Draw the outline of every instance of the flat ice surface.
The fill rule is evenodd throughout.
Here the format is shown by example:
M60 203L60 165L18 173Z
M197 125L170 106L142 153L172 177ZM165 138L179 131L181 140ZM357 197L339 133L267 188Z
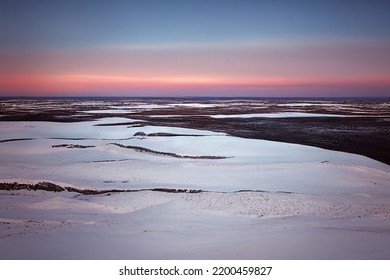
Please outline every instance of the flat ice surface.
M27 182L50 181L59 185L79 188L130 189L175 188L200 189L209 192L195 193L164 193L152 191L107 194L90 196L67 192L57 193L38 191L0 191L0 259L390 259L390 166L363 156L300 145L240 138L210 131L154 126L134 127L128 124L135 120L124 118L107 118L95 121L75 123L28 122L0 122L0 182ZM145 150L127 148L122 146L141 147ZM251 190L256 192L235 192L241 190ZM103 124L116 124L113 126L98 126ZM133 136L138 132L146 133L139 136Z

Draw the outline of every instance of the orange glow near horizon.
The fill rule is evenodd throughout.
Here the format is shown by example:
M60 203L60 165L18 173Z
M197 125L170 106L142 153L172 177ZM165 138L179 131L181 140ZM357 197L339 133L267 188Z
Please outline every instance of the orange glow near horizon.
M390 42L381 43L375 42L333 42L321 43L308 41L300 44L296 42L281 44L225 45L202 45L194 47L175 45L159 48L154 45L148 47L121 49L95 46L80 49L26 50L0 50L0 95L109 95L163 95L168 96L209 95L262 96L295 96L303 94L330 96L344 95L351 96L355 94L372 96L376 94L390 96L390 60L388 53Z
M0 77L0 91L11 94L17 94L30 93L46 95L60 93L84 93L88 92L99 93L130 93L141 89L143 90L152 89L157 90L177 87L186 88L210 88L230 86L247 87L272 87L276 88L281 87L302 87L309 86L330 87L334 86L351 87L353 88L363 86L374 87L390 87L390 77L348 77L318 78L316 79L312 78L286 77L244 78L181 76L153 77L100 76L101 75L12 75L6 76L4 75Z

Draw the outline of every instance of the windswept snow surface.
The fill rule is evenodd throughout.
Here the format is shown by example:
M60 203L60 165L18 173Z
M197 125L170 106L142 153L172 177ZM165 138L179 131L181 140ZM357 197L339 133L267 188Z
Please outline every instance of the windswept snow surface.
M56 193L23 190L15 191L0 191L0 259L72 259L76 258L99 259L339 259L390 259L390 167L367 157L306 146L233 137L225 134L208 131L169 127L147 126L135 127L128 124L140 121L123 118L106 118L95 121L72 123L32 122L0 122L0 182L30 182L49 181L63 186L71 185L76 188L137 190L159 188L203 189L203 193L165 193L150 191L105 194L91 196L68 192Z

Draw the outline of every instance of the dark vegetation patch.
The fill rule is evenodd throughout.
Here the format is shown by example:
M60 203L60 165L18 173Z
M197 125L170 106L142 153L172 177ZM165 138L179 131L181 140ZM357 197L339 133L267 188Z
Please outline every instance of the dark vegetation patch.
M145 122L140 122L134 121L136 122L132 122L116 123L111 123L97 124L93 125L96 126L104 126L102 127L109 126L124 126L137 127L141 127L147 125L147 123Z
M10 183L0 183L0 190L12 191L15 190L25 190L34 191L41 190L51 192L71 192L80 194L85 195L96 195L118 193L126 193L135 192L150 191L170 193L188 193L192 194L206 192L198 189L178 189L162 188L140 189L131 190L129 189L104 189L100 190L92 189L80 189L72 187L62 187L58 185L48 182L39 182L35 184L25 184L14 182ZM269 191L257 190L240 190L232 192L234 193L253 192L270 193ZM274 193L293 194L292 192L278 191ZM226 192L220 192L223 193L228 193Z
M0 140L0 143L10 142L19 141L33 140L36 138L18 138L14 139L10 139Z
M150 149L138 146L126 145L124 145L116 143L110 143L119 147L133 150L138 152L142 152L156 155L160 155L169 157L187 159L225 159L228 157L218 156L197 156L179 155L174 153L157 151Z
M13 190L25 190L34 191L41 190L51 192L62 192L66 191L68 192L72 192L84 195L95 195L117 193L135 192L146 191L151 191L173 193L199 193L203 190L185 189L174 189L164 188L142 189L135 190L121 189L106 189L102 190L86 189L79 189L71 187L62 187L58 185L48 182L41 182L34 184L23 184L14 182L12 183L0 183L0 190L12 191Z
M102 163L113 162L117 162L130 161L135 159L113 159L111 160L96 160L91 162L98 163Z
M176 189L160 188L153 188L155 189L151 189L151 191L163 192L172 193L200 193L203 191L201 190L185 189Z
M0 190L8 190L6 191L13 190L23 190L23 189L36 191L37 190L41 190L53 192L60 192L65 191L65 188L49 182L41 182L34 184L25 184L13 182L14 183L0 183Z
M184 136L191 137L201 137L206 135L192 134L183 134L167 133L163 132L151 133L147 134L143 132L138 132L134 134L135 137L139 136L144 137L186 137Z
M50 147L55 148L79 148L83 149L88 148L92 148L96 146L91 145L87 145L71 144L59 144L57 145L53 145Z
M261 190L256 190L242 189L243 190L234 191L234 193L249 192L260 192L264 193L267 191Z

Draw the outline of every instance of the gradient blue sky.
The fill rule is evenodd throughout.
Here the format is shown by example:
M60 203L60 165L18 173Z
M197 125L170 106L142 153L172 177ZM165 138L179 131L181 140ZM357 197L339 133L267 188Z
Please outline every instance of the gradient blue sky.
M227 1L185 1L13 1L0 1L0 95L33 95L186 96L191 95L214 96L390 96L390 1Z

